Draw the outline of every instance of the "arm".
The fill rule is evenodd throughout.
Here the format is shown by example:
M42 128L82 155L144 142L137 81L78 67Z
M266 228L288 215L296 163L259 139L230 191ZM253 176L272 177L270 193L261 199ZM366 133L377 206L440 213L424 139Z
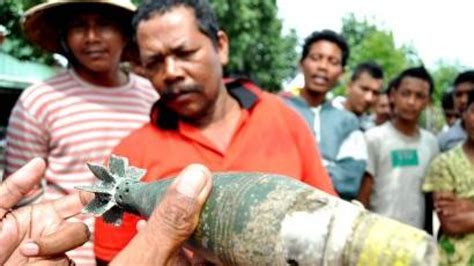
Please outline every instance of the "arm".
M351 133L342 144L339 150L336 160L328 163L327 168L332 179L336 190L344 199L352 199L357 196L361 183L362 178L367 166L367 148L364 136L361 131L358 130Z
M435 208L441 223L442 228L444 233L448 235L454 235L465 234L474 232L474 201L467 199L462 199L457 197L451 192L433 192L433 200Z
M368 208L370 203L370 197L372 192L373 186L374 181L372 175L366 172L364 175L359 193L357 197L357 200L361 202L366 208Z
M308 127L301 118L296 116L293 120L291 128L293 131L294 138L298 148L302 162L302 167L303 171L302 176L302 181L312 186L332 195L338 195L334 189L332 181L328 174L326 169L323 165L322 160L315 138Z

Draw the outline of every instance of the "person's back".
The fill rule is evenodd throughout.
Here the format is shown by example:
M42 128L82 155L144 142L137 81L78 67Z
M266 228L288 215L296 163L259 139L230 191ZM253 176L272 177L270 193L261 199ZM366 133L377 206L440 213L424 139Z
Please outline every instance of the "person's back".
M133 74L128 73L120 68L126 45L131 40L129 23L135 7L128 1L90 2L64 1L52 1L32 8L25 14L24 29L27 36L32 42L48 51L60 53L66 56L70 64L70 68L47 81L34 85L23 92L12 111L7 132L6 168L8 173L12 173L33 157L43 157L48 164L44 177L45 192L41 200L51 200L70 193L77 193L74 186L94 183L95 178L87 168L86 163L103 163L115 145L132 131L140 127L149 120L149 112L157 96L148 81ZM69 254L77 263L83 265L95 265L91 241L82 247ZM90 216L86 221L93 230L93 220Z
M421 185L428 167L432 159L438 152L437 142L435 136L429 132L418 127L418 120L423 110L428 103L433 91L433 81L428 72L422 67L408 69L402 72L397 79L390 95L394 106L394 117L391 121L367 131L365 135L367 143L369 157L366 171L359 196L360 201L373 211L419 228L425 228L430 231L430 217L425 217L425 196L421 190Z

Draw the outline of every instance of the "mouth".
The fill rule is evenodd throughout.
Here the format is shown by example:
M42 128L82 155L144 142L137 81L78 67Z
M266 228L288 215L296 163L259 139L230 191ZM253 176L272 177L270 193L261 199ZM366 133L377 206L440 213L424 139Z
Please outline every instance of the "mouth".
M313 83L320 85L326 85L328 82L328 78L326 76L320 75L313 75L311 80L312 80Z
M104 49L88 49L84 51L84 54L88 57L93 58L91 59L96 59L104 57L107 53L108 52Z

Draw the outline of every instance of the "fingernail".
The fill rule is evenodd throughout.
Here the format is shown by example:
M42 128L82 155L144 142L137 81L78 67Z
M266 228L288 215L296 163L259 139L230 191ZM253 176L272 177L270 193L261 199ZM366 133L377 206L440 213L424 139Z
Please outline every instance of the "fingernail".
M30 241L23 244L22 245L21 250L24 255L34 256L39 254L39 247L35 242L31 241Z
M176 181L178 186L176 188L179 193L191 198L196 198L198 194L202 191L205 185L206 181L206 177L209 172L204 166L195 164L189 166L184 169L182 173L178 176Z

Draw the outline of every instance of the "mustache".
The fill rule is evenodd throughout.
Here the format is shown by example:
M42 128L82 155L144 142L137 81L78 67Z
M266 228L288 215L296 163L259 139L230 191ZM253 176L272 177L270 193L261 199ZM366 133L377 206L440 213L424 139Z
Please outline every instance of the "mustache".
M169 100L177 97L182 94L195 92L199 92L203 91L203 87L199 85L195 84L192 84L184 85L177 84L175 85L166 86L162 92L160 92L160 95L161 99L165 100Z

